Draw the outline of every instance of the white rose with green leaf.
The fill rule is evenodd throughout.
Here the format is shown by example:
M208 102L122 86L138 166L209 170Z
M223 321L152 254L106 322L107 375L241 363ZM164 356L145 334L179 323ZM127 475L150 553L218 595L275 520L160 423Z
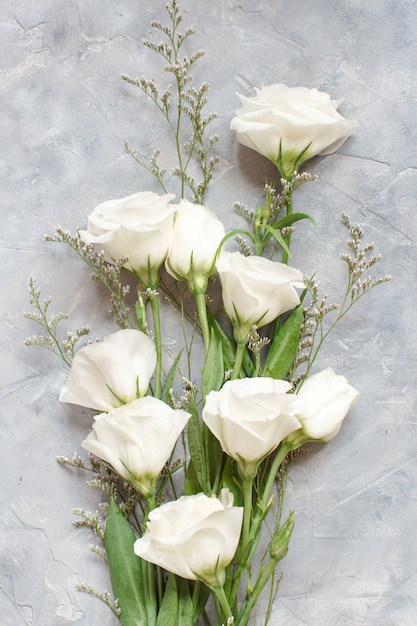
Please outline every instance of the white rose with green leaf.
M139 330L129 329L123 329L110 335L102 341L89 344L77 352L73 360L70 371L65 384L61 390L59 399L63 402L75 404L102 411L108 411L146 395L150 380L156 367L156 352L154 343L148 336Z
M161 567L177 575L190 580L201 580L207 584L216 587L224 583L224 571L234 557L240 538L244 508L233 506L233 495L226 489L222 489L219 497L210 497L202 493L181 497L174 501L168 502L150 512L145 534L133 544L135 553L143 559Z
M165 402L151 396L145 396L120 407L112 409L107 413L102 413L95 418L93 429L81 445L90 452L109 463L119 475L134 485L144 497L153 497L158 476L171 455L176 443L190 416L186 411L169 407Z
M302 272L287 265L258 256L245 256L238 252L225 252L220 255L216 265L222 286L222 297L226 313L232 322L236 339L240 340L247 337L254 325L259 328L273 321L280 315L296 307L300 302L297 288L304 288Z
M155 287L158 281L158 273L167 255L172 231L175 206L170 202L176 197L172 194L159 195L152 192L139 192L123 198L106 201L98 205L89 216L87 229L79 231L81 239L88 244L94 244L95 250L104 254L104 259L110 263L114 263L123 258L128 258L123 267L134 273L146 287Z
M337 110L343 100L332 100L327 93L303 87L290 87L280 83L254 89L257 93L253 98L239 95L242 105L231 122L231 129L235 131L238 141L242 144L255 150L276 164L284 178L290 179L301 164L316 155L326 155L335 152L353 132L358 123L344 118Z

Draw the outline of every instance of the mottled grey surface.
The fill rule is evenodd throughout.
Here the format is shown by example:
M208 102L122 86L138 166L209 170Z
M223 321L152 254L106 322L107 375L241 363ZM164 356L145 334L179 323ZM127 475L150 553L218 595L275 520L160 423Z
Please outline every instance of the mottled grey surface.
M314 447L293 465L286 506L296 509L296 525L289 554L282 564L284 575L271 624L294 626L412 626L417 623L416 346L416 262L417 144L416 63L417 4L412 0L182 0L184 19L197 27L196 46L207 50L199 77L212 85L210 107L220 115L214 127L220 133L222 164L207 201L230 228L237 224L232 202L256 203L264 177L274 170L261 156L239 147L227 127L238 102L235 91L250 95L252 86L277 82L320 88L345 101L340 112L360 123L356 133L336 155L312 161L309 167L320 179L299 191L295 206L314 215L318 230L305 223L297 230L293 263L306 272L316 267L331 300L337 300L344 269L336 260L346 236L339 218L343 210L359 221L384 257L379 271L394 278L361 302L329 341L316 368L330 365L361 391L361 398L333 443ZM56 464L55 455L78 452L92 420L87 412L59 404L56 398L67 372L48 352L23 346L24 339L36 330L21 314L27 307L27 281L32 273L46 296L53 295L55 311L70 311L73 326L89 323L96 338L113 329L105 295L89 281L89 271L67 250L42 240L58 224L72 229L85 224L87 214L98 202L155 186L124 151L125 140L148 155L156 145L169 146L143 97L119 78L122 72L135 76L154 72L152 54L141 45L152 17L164 18L164 0L149 3L142 0L2 0L0 11L1 254L2 300L1 366L2 448L0 540L0 619L2 626L48 625L111 626L116 620L100 601L74 590L76 582L91 582L99 590L110 587L104 565L86 548L93 538L88 531L73 529L71 508L77 506L95 510L99 495L85 486L83 477Z

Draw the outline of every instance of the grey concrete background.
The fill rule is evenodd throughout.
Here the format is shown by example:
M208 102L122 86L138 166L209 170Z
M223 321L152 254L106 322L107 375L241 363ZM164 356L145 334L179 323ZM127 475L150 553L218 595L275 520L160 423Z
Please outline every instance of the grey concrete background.
M207 50L198 78L211 82L210 108L219 114L213 130L220 132L222 164L207 201L231 229L239 223L232 207L236 199L255 205L264 177L275 172L261 156L239 146L227 128L238 102L235 92L250 94L252 86L277 82L320 88L345 99L340 112L360 123L356 133L336 155L310 161L309 168L320 180L298 191L296 208L313 214L319 229L302 223L295 238L294 264L309 273L315 267L331 300L338 300L344 268L336 260L347 236L339 222L342 210L359 222L384 256L379 273L392 273L392 281L361 302L326 345L316 369L330 365L361 391L361 398L334 442L313 448L293 465L286 503L298 512L289 555L282 563L283 579L271 622L272 626L411 626L417 623L416 346L416 258L417 146L416 61L417 6L413 0L276 0L182 0L183 19L197 28L194 46ZM73 506L95 510L100 495L85 486L83 476L58 465L54 456L78 451L92 421L87 412L59 404L57 397L66 373L56 358L37 348L24 348L23 341L36 330L21 314L28 309L27 282L32 273L45 296L52 295L54 311L70 312L73 326L89 323L97 339L114 329L104 294L89 280L89 272L69 250L42 241L59 224L72 230L85 224L88 212L101 201L156 187L124 151L125 140L147 154L167 140L142 95L119 79L122 72L134 76L155 71L151 53L141 45L151 18L165 19L164 0L149 3L142 0L2 0L0 11L1 263L1 395L0 622L6 626L39 625L109 626L116 623L108 609L97 600L74 590L76 582L91 582L98 591L110 587L105 567L87 548L93 536L71 526Z

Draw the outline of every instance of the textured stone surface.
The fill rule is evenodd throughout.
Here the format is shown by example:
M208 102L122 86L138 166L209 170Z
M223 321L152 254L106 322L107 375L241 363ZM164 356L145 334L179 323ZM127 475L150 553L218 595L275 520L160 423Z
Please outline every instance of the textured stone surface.
M360 223L385 257L379 272L392 273L393 279L359 304L327 343L316 368L330 365L361 391L361 398L333 443L314 447L293 465L286 504L298 512L289 554L282 563L283 579L270 624L321 626L412 626L417 623L416 344L416 254L417 144L416 61L417 4L412 0L276 0L182 0L184 19L198 28L194 44L207 52L198 77L212 84L210 107L220 115L213 128L220 133L222 164L207 201L230 228L238 224L232 206L236 199L255 205L265 176L273 176L273 168L259 155L238 146L227 126L238 103L235 91L250 95L253 86L277 82L320 88L345 101L340 112L360 123L356 133L335 156L312 160L310 170L319 176L318 182L302 188L296 197L296 208L310 212L318 224L317 232L307 223L300 226L295 239L294 264L306 272L316 267L331 300L338 300L343 268L336 260L346 237L339 218L343 210ZM3 626L48 625L110 626L116 622L109 610L96 599L75 591L76 582L91 582L99 591L110 587L104 565L86 548L93 539L89 532L71 527L73 506L95 510L99 496L85 486L83 477L56 464L55 455L78 452L92 420L87 412L59 404L57 398L66 369L48 352L23 346L24 339L36 330L21 314L27 307L27 278L33 273L45 296L52 295L54 309L71 313L72 327L88 323L97 339L113 329L105 295L88 280L89 273L68 250L43 242L43 234L59 224L72 230L85 224L87 212L103 200L153 188L153 182L124 151L124 141L147 155L157 146L169 147L162 128L141 95L120 80L121 72L134 76L157 71L151 53L141 45L152 17L164 19L164 2L93 0L2 0L0 11L0 138L1 212L0 245L2 286L1 381L2 474L0 496L0 613Z

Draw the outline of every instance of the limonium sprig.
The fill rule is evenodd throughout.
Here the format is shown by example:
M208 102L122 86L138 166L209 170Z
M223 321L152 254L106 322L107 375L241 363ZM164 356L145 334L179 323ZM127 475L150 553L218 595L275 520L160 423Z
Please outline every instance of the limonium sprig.
M164 65L162 70L173 77L175 88L169 83L161 91L155 78L141 77L137 80L122 74L123 80L141 90L150 98L164 119L173 139L174 145L175 163L170 173L180 181L180 197L185 198L186 191L190 191L195 202L203 204L208 187L220 157L210 153L220 137L215 133L207 134L208 127L217 117L215 113L205 113L209 84L205 81L198 87L194 87L191 71L196 63L204 56L204 51L200 49L183 56L183 46L194 33L193 27L188 27L181 33L182 17L178 3L174 0L167 7L169 22L166 26L153 19L150 26L161 36L163 40L145 39L144 45L162 58ZM126 142L126 149L137 162L154 176L163 191L167 192L166 169L159 164L160 151L155 149L149 165L139 156L137 150L131 150ZM195 162L201 180L196 180L193 171Z
M51 298L44 300L32 277L29 284L32 311L25 315L41 327L41 333L28 339L26 345L39 345L57 354L70 369L59 400L92 410L82 447L90 453L87 461L78 455L56 457L61 465L88 473L87 484L104 495L96 513L75 507L75 526L90 529L100 543L89 548L103 559L109 569L113 596L82 582L77 588L103 600L124 626L248 625L253 619L260 599L270 587L263 623L269 621L280 578L277 567L288 551L296 516L285 507L285 490L291 460L303 451L307 442L326 442L336 437L360 393L329 366L318 372L312 371L327 337L361 298L390 278L371 275L381 258L363 238L363 229L343 213L342 220L349 233L346 250L340 256L348 271L338 304L321 291L317 272L305 277L291 251L298 221L315 219L299 208L296 192L300 186L316 180L316 176L300 169L314 155L332 154L350 136L357 125L337 112L340 102L317 90L276 84L255 89L255 96L241 96L242 106L230 122L238 140L276 165L276 178L265 181L262 201L255 208L240 202L234 206L246 219L248 227L227 231L208 201L208 190L219 159L211 154L218 137L208 131L216 115L205 111L210 85L194 86L192 72L203 57L202 50L188 50L193 28L182 26L183 18L176 0L171 0L167 7L168 24L153 20L150 26L161 39L146 39L143 45L163 62L162 70L173 82L161 86L156 78L123 79L146 95L165 122L172 143L170 172L157 147L148 158L126 146L133 158L155 178L156 190L141 190L122 198L101 201L74 235L60 226L46 241L67 244L89 268L93 279L107 291L116 329L102 339L79 346L89 327L60 332L69 317L65 313L50 314ZM164 322L174 309L183 346L167 345Z

